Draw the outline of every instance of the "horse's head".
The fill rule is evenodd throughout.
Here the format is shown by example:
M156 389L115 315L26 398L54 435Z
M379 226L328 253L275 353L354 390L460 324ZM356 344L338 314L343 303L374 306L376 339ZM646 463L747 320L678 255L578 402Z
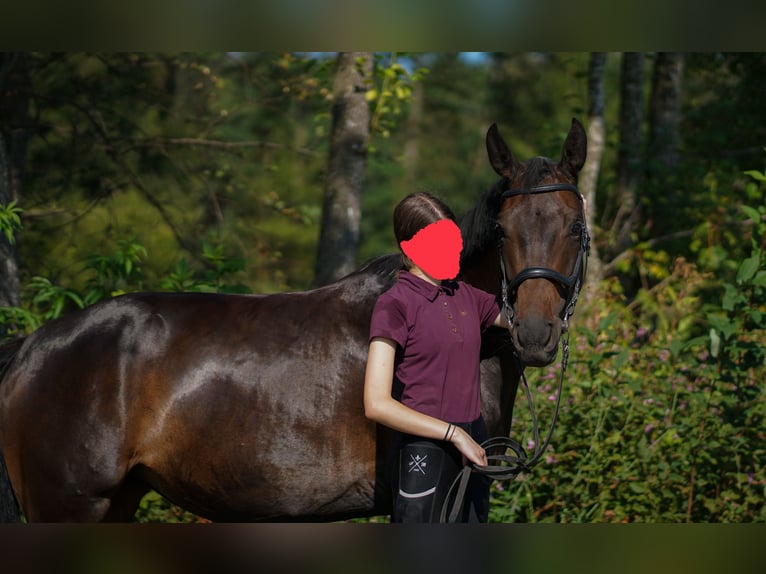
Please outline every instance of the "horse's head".
M510 331L514 346L523 363L532 366L545 366L556 358L560 337L567 327L585 271L589 237L587 232L584 201L576 186L578 174L585 162L587 145L585 130L578 120L573 119L559 163L541 156L522 163L515 158L494 124L489 129L486 140L490 162L494 169L503 179L498 182L502 195L497 221L501 238L501 265L505 275L503 283L504 294L510 319Z

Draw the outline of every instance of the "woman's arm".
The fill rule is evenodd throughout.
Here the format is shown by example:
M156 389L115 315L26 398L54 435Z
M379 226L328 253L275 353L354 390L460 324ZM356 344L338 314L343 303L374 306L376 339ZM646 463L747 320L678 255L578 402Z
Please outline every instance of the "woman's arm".
M364 397L365 415L370 419L400 432L437 440L444 440L446 436L468 460L483 467L487 464L486 453L463 429L453 426L454 430L449 430L450 424L407 407L392 397L392 387L396 345L394 341L381 337L375 337L370 344L365 378Z

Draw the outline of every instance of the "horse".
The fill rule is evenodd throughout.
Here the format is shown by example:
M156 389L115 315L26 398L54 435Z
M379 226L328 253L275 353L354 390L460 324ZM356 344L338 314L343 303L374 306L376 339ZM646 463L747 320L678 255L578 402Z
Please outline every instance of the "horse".
M395 254L379 256L337 282L310 290L263 295L142 292L122 295L65 315L0 347L0 507L3 519L52 522L131 521L142 497L152 489L186 510L213 521L327 521L389 514L392 498L385 464L390 431L365 418L362 399L371 313L377 297L396 281L402 257ZM585 229L584 207L575 184L586 157L586 135L581 123L573 119L558 162L540 156L520 163L511 152L494 123L486 133L486 146L491 166L500 178L459 221L464 240L460 277L502 299L511 322L509 329L491 328L483 335L481 370L483 412L490 434L508 436L519 378L525 365L540 366L553 362L572 299L574 277L582 275L582 236Z

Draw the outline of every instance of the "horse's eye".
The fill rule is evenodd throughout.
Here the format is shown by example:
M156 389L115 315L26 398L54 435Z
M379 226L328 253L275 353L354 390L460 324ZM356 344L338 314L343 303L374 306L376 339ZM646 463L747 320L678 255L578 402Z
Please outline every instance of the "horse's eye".
M571 234L576 237L580 237L582 235L584 227L582 222L578 221L577 221L572 224L571 229Z

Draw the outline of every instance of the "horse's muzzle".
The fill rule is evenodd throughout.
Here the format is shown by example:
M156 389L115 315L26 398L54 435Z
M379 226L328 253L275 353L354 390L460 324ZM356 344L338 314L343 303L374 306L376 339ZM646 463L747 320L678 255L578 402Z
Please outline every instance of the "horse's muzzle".
M519 359L527 366L541 367L551 364L557 356L560 337L564 331L565 324L557 318L552 320L538 317L525 319L517 318L509 330Z

